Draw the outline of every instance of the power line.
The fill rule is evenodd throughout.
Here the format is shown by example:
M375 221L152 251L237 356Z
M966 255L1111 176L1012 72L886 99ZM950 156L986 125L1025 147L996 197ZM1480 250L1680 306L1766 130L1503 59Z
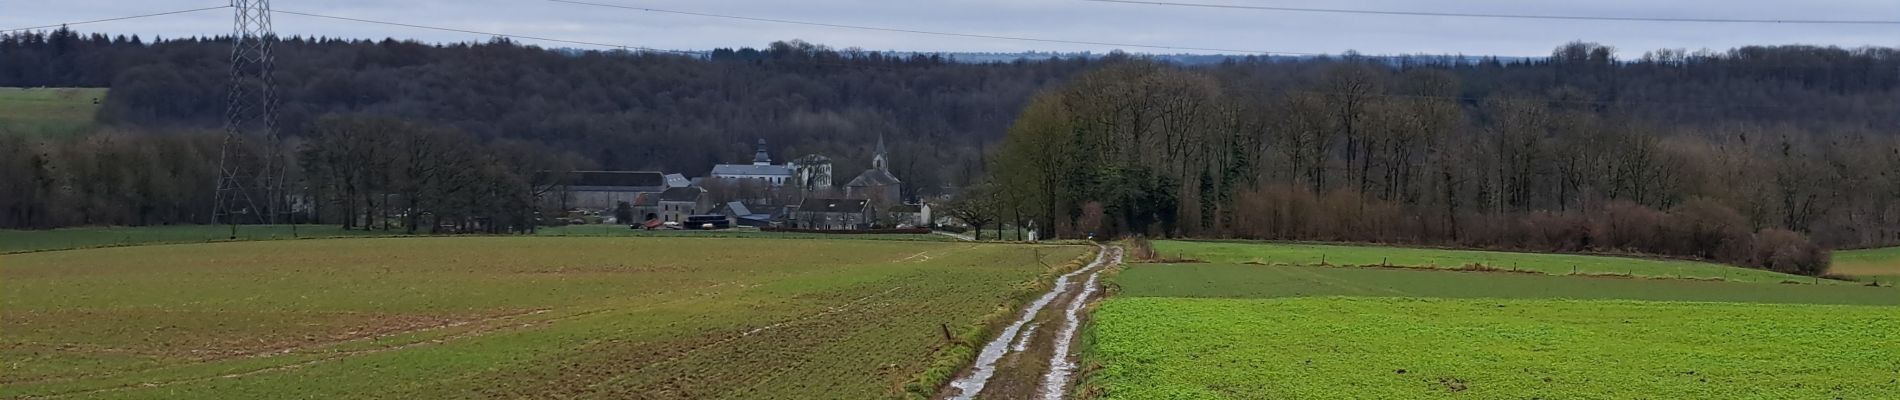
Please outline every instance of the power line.
M1251 53L1268 55L1321 56L1326 55L1321 53L1311 53L1215 48L1138 44L1089 41L1012 36L931 31L912 29L865 26L756 17L672 10L568 0L545 0L552 2L652 12L705 17L838 28L929 35L1036 42L1091 45L1186 51L1208 51L1234 53Z
M7 33L54 28L73 25L78 25L153 17L197 12L229 8L233 6L227 5L193 9L173 11L129 16L103 19L63 23L31 27L6 29L0 30L0 33Z
M405 23L336 16L280 9L276 9L272 12L310 17L332 19L422 29L510 38L583 45L611 48L682 54L700 56L705 56L709 53L704 51L672 50L617 44L531 36L478 31L465 29L429 26Z
M1285 7L1157 1L1129 0L1080 0L1093 2L1188 7L1288 12L1375 15L1441 17L1507 19L1650 22L1683 23L1789 24L1873 25L1900 25L1900 20L1832 20L1810 19L1752 19L1602 16L1476 13L1432 12L1414 11L1347 9Z

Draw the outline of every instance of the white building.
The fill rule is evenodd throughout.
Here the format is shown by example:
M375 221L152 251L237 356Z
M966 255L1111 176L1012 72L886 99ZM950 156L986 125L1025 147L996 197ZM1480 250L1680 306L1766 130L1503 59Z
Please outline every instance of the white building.
M795 172L793 167L789 165L773 165L767 152L765 139L759 139L753 164L716 164L710 174L712 178L729 180L735 182L742 180L753 180L773 186L780 186L794 181Z

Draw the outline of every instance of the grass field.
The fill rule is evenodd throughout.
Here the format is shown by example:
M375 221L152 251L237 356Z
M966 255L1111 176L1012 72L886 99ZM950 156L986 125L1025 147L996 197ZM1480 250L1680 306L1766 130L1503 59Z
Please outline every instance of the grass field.
M1775 283L1786 281L1814 282L1811 278L1756 269L1741 268L1705 262L1564 254L1550 254L1367 246L1242 242L1155 241L1153 247L1164 258L1186 258L1218 263L1253 263L1303 265L1386 265L1429 268L1456 268L1473 263L1501 269L1516 269L1559 275L1575 273L1586 274L1624 274L1647 277L1677 277ZM1819 280L1823 283L1848 284L1852 282Z
M1088 362L1104 366L1090 377L1088 390L1110 399L1298 399L1321 398L1402 399L1888 399L1900 394L1900 308L1867 306L1490 299L1339 298L1216 299L1129 297L1110 300L1096 311Z
M425 237L236 242L41 252L0 257L0 398L62 394L78 398L740 398L875 398L893 395L921 369L942 342L939 324L963 327L1030 288L1024 283L1077 256L1085 249L911 241L567 237Z
M187 225L169 226L64 228L44 231L0 230L0 254L55 250L141 245L195 243L227 241L230 236L229 226ZM843 239L927 241L954 241L950 237L932 234L916 235L834 235L791 233L771 233L754 230L695 231L638 231L615 225L572 225L541 229L536 235L560 237L645 237ZM371 236L402 236L401 231L361 230L344 230L335 225L298 225L293 229L290 225L262 226L245 225L238 228L239 240L269 240L303 238L325 238Z
M1116 281L1123 296L1148 297L1270 298L1283 297L1336 296L1472 298L1626 299L1635 300L1830 304L1900 305L1900 289L1851 285L1802 285L1558 276L1516 273L1435 271L1429 270L1216 264L1137 264L1127 267Z
M1095 368L1079 390L1100 399L1230 399L1283 398L1444 399L1900 398L1900 350L1900 288L1851 285L1791 285L1750 278L1751 282L1568 276L1568 269L1545 273L1471 272L1421 268L1359 268L1241 263L1317 264L1317 253L1327 254L1329 264L1377 264L1387 256L1393 264L1517 263L1529 271L1560 262L1588 269L1639 268L1637 275L1669 276L1656 270L1717 271L1718 265L1692 267L1664 261L1575 256L1339 246L1182 242L1157 242L1163 257L1185 256L1215 263L1133 264L1114 275L1115 295L1099 305L1085 337L1084 364ZM1313 255L1311 263L1293 261Z
M40 136L60 136L82 133L94 125L94 115L98 108L94 100L104 101L108 89L100 88L17 88L0 87L0 134L7 133Z
M229 226L193 225L170 226L65 228L40 231L0 230L0 254L36 251L157 244L198 243L229 240L230 234ZM381 231L344 230L335 225L301 225L294 227L288 225L266 226L247 226L239 228L239 240L261 240L302 238L389 235Z
M1900 247L1889 247L1884 248L1849 250L1837 251L1833 253L1833 262L1830 272L1859 277L1877 278L1886 281L1900 279Z

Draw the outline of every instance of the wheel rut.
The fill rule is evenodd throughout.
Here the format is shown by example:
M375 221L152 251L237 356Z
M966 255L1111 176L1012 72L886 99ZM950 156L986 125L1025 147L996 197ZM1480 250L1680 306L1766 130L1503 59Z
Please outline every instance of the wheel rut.
M1059 399L1065 397L1075 368L1072 351L1076 334L1084 318L1087 303L1100 292L1099 276L1102 271L1121 262L1121 249L1103 246L1093 261L1084 267L1059 277L1049 291L1024 308L1020 316L983 347L974 364L947 387L937 398L955 400L988 399Z

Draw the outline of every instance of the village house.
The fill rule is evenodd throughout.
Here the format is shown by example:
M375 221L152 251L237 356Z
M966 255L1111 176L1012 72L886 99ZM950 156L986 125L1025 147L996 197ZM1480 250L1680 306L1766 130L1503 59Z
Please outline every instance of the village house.
M930 226L932 221L931 208L926 202L918 204L899 204L886 209L884 221L890 227L894 228L917 227L925 227Z
M554 200L564 209L573 209L597 211L611 211L621 202L636 203L642 194L659 193L667 190L668 185L663 173L651 171L575 171L569 175L565 185L555 189L558 198Z
M710 212L712 207L705 189L697 187L680 187L667 189L657 196L658 214L659 219L664 222L685 222L689 216L704 214Z
M815 198L805 199L793 213L788 222L795 227L805 229L827 229L831 230L862 229L876 220L876 215L868 205L868 201L863 199Z
M714 213L726 216L730 224L734 226L765 227L773 226L774 221L780 217L775 213L782 211L784 207L750 205L737 201L726 203L718 208Z

